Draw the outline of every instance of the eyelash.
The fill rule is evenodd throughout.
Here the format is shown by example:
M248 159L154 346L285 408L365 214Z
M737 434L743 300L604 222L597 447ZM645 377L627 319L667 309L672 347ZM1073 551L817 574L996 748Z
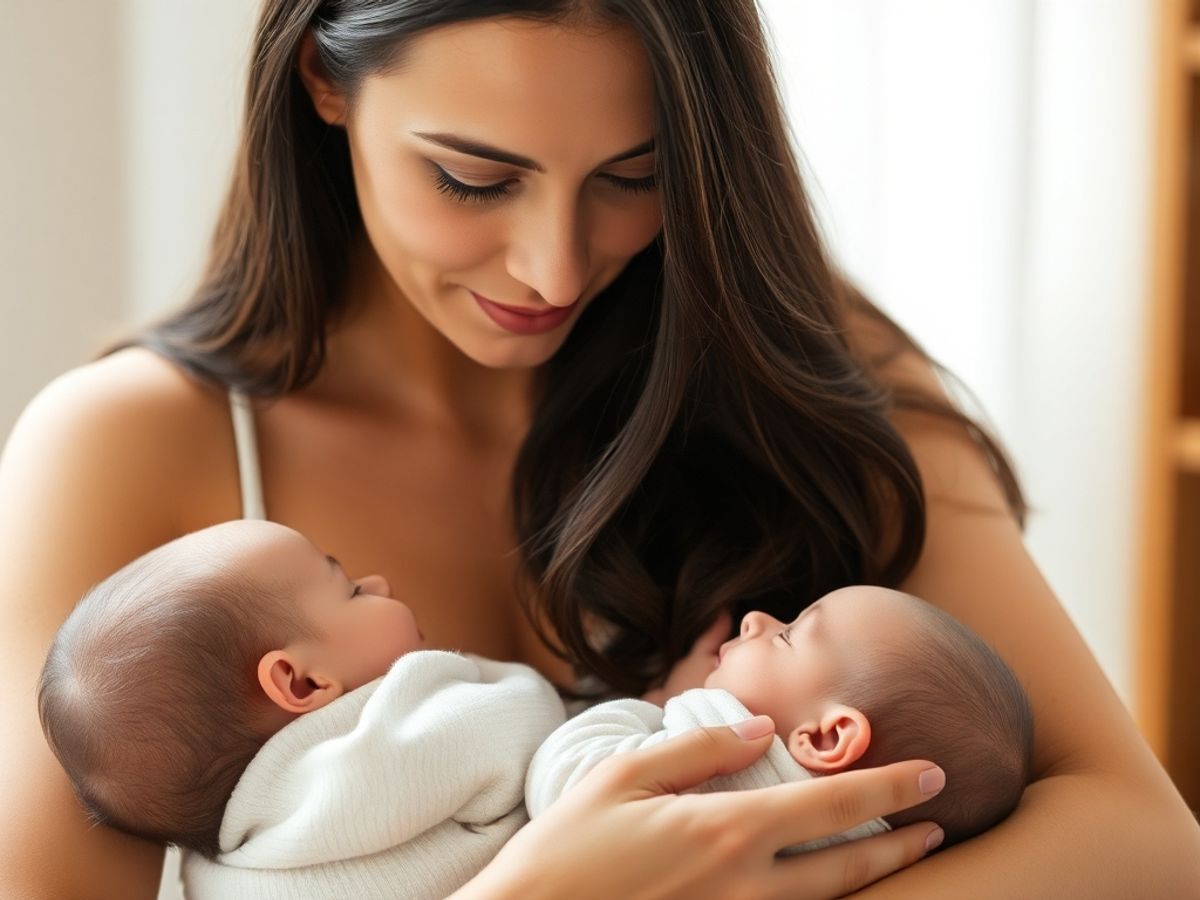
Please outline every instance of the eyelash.
M790 627L783 629L780 633L780 638L789 646L791 646L790 633Z
M351 598L358 596L362 593L362 588L360 584L355 583L351 594Z
M512 183L508 181L493 185L478 187L465 184L455 179L439 166L433 163L436 190L462 202L472 202L483 203L500 199L508 194ZM655 189L656 183L654 176L638 179L623 178L612 175L602 175L607 181L620 190L630 194L649 193Z

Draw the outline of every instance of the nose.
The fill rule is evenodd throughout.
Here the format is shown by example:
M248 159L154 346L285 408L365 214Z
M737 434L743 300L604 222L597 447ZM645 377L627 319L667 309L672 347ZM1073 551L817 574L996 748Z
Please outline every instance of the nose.
M363 578L359 580L359 584L364 593L368 593L377 596L392 598L392 593L389 582L383 575L375 574Z
M777 620L763 612L751 611L743 617L740 629L740 638L745 639L755 637L774 626L779 624Z
M512 234L507 253L506 264L509 274L530 287L547 303L556 307L569 307L579 300L587 280L590 261L585 225L574 196L550 199L543 205L528 210L526 219L519 223Z

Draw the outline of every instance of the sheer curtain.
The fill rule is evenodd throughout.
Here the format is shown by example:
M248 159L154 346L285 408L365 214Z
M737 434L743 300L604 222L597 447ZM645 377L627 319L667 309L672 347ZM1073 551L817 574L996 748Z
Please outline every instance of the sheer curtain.
M1131 696L1134 555L1148 241L1154 4L1129 0L760 0L771 27L780 75L815 205L835 255L850 275L968 385L1016 458L1034 508L1027 535L1030 548L1122 696Z

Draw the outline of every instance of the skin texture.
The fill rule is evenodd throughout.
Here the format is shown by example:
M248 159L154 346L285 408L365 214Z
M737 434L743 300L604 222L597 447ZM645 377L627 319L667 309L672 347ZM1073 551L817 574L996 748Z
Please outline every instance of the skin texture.
M265 695L283 712L298 714L311 712L384 675L398 658L424 646L424 638L408 605L395 598L385 577L372 574L352 581L336 559L320 551L301 534L278 523L242 520L222 524L193 536L202 539L216 531L225 543L226 552L219 557L224 565L265 583L278 585L283 594L293 599L311 633L265 654L258 664L258 678Z
M398 74L366 80L350 116L347 99L317 75L307 78L323 120L347 129L359 202L378 266L386 271L377 315L421 316L426 326L395 329L396 333L418 333L428 345L430 327L469 360L491 368L527 370L551 358L581 312L659 232L662 216L655 191L632 188L654 174L653 152L602 165L646 144L653 138L653 98L646 55L633 36L618 30L599 40L586 33L560 31L561 40L545 41L545 27L516 23L484 22L440 28L416 42ZM535 314L568 308L573 312L561 325L542 335L514 335L493 322L470 293ZM479 158L418 135L449 135L481 142L530 158L542 171ZM435 187L439 175L476 189L489 188L502 196L464 200ZM571 90L561 90L563 71L573 72Z
M327 365L312 384L257 414L267 512L338 558L349 572L375 572L400 585L431 647L456 647L490 657L525 661L558 680L566 673L520 616L516 599L517 565L507 497L512 465L528 424L536 367L562 342L557 332L519 339L488 323L466 289L530 309L585 303L657 229L653 195L614 195L602 172L639 175L649 162L609 167L605 161L650 137L649 89L621 32L595 33L484 22L427 35L416 44L410 67L366 87L355 110L325 82L305 49L300 71L322 117L347 122L370 236L353 258L348 314L329 338ZM0 583L5 584L0 664L6 687L0 709L10 764L0 768L0 881L14 897L149 899L156 888L161 849L85 823L41 736L31 698L49 638L84 589L133 558L175 537L239 515L238 485L227 399L146 352L131 349L69 373L41 393L13 432L0 464ZM991 832L877 884L872 892L902 896L1185 896L1200 880L1200 833L1027 554L985 460L964 433L913 414L895 420L914 452L930 499L927 546L902 588L948 610L999 650L1028 689L1037 721L1036 781L1013 816ZM847 893L919 858L928 824L777 864L773 849L921 802L917 779L930 763L905 763L750 795L664 796L668 792L750 763L768 744L715 728L607 764L551 813L521 833L461 896L829 897ZM480 183L509 173L403 137L413 130L461 133L536 159L546 173L517 173L512 196L493 204L465 205L437 191L424 156ZM883 373L895 382L941 391L925 363L902 356ZM422 78L422 44L458 41L453 67L427 45L430 77L409 93L404 78ZM879 338L860 322L852 335L869 351Z
M702 683L704 687L725 689L738 698L754 715L769 715L793 757L810 771L836 772L856 762L868 748L871 738L870 723L862 711L830 699L838 685L859 667L870 666L874 648L916 639L915 626L903 598L886 589L856 586L830 593L805 609L793 622L785 624L762 612L750 612L743 618L738 636L720 645L714 667Z

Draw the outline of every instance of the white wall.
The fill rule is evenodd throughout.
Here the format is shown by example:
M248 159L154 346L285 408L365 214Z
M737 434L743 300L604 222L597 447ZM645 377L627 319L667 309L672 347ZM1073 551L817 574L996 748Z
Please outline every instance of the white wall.
M0 0L0 14L9 39L0 58L0 82L6 86L5 120L0 132L0 436L6 435L22 407L49 378L95 354L129 325L178 303L199 270L227 176L236 138L252 25L258 5L254 0L58 0L40 3Z
M0 17L6 37L0 57L0 79L5 95L0 132L0 436L6 435L22 406L44 382L87 356L123 317L122 301L128 276L119 240L128 223L128 194L121 164L127 149L124 127L127 101L121 88L119 17L114 16L110 4L81 0L73 2L36 3L0 0Z
M252 31L259 3L246 0L123 0L125 79L124 90L132 111L128 124L128 153L125 160L132 216L124 248L131 276L125 309L133 319L143 319L179 304L194 284L203 263L211 229L223 197L237 143Z

